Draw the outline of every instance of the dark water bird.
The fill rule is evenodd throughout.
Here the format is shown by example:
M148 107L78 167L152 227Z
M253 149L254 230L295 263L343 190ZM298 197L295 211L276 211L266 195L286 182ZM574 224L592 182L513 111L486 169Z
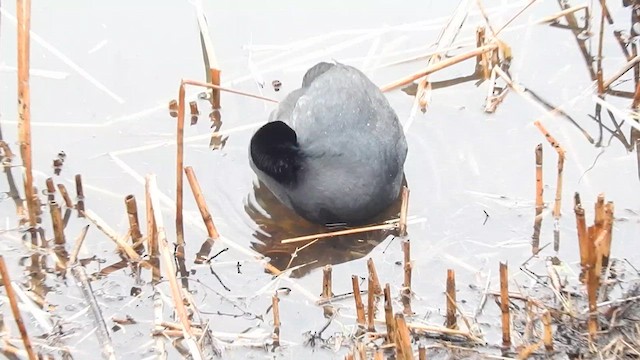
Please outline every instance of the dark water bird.
M269 121L254 134L250 143L250 163L259 179L281 202L307 220L320 224L344 222L350 224L362 223L383 211L398 198L403 178L403 167L407 152L406 140L397 116L380 90L359 70L343 64L321 62L309 69L303 77L302 87L290 93L271 114Z

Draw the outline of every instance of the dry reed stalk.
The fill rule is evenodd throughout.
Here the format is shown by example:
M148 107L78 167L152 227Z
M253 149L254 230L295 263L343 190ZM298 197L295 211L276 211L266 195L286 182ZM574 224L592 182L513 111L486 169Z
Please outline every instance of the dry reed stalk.
M384 289L384 302L385 320L387 329L387 333L386 340L388 344L394 344L396 340L396 330L395 321L393 315L392 299L390 293L390 287L387 282Z
M565 156L565 150L547 130L540 121L535 121L534 124L543 134L548 141L557 152L558 153L557 174L556 191L553 210L554 222L554 250L559 251L559 221L561 213L561 202L563 183L563 176Z
M439 62L420 71L405 77L381 87L380 90L386 92L408 84L418 79L428 75L465 60L476 57L486 52L492 51L498 47L497 43L492 43L470 51L466 53L457 55Z
M279 299L276 293L272 297L272 303L273 321L274 327L272 337L274 347L280 346L280 330L281 322L280 324L279 305Z
M333 295L332 288L332 266L329 264L324 266L323 271L322 286L322 290L321 299L326 300L330 299Z
M208 237L215 240L219 238L219 234L214 224L213 219L210 213L200 186L196 176L192 167L189 166L184 169L192 191L193 195L206 227L208 235Z
M606 7L602 5L601 14L601 18L599 31L598 48L597 63L596 70L597 84L598 94L602 95L605 91L603 80L602 58L603 56L602 50L603 50L604 25L605 16L606 12Z
M309 241L313 240L339 236L366 232L380 230L388 230L396 228L398 225L398 223L384 223L386 224L375 225L358 228L341 230L332 232L315 234L297 237L286 239L281 241L281 244L287 244L292 243Z
M1 140L0 141L0 150L2 150L0 153L0 160L2 160L3 164L1 165L5 165L11 163L12 159L14 156L9 146L5 141Z
M64 200L65 204L66 207L70 209L73 208L73 203L66 188L63 184L58 184L57 186L60 193Z
M543 150L541 142L535 147L536 177L536 194L535 201L536 205L535 209L534 232L532 238L532 253L536 255L539 251L540 232L542 220L542 213L544 205L543 198Z
M605 206L605 213L604 230L606 233L603 245L602 264L604 268L608 268L610 255L612 240L612 236L614 217L614 203L610 201Z
M375 332L375 307L376 303L375 294L375 286L373 277L371 275L368 277L367 300L367 310L366 314L367 324L367 332Z
M361 295L359 284L359 277L353 274L351 278L352 282L352 285L355 303L357 319L357 323L360 328L364 328L365 324L365 317L364 306Z
M552 15L545 17L541 19L536 22L537 24L541 24L550 23L560 18L574 13L581 10L588 10L588 5L586 4L582 4L580 5L574 6L561 11Z
M594 221L594 234L595 238L593 240L596 258L595 263L595 271L597 275L601 273L602 264L603 250L601 245L603 242L606 235L604 231L605 215L605 197L603 193L599 193L595 204Z
M403 186L401 190L401 198L402 200L401 205L399 225L399 236L403 237L407 235L407 220L408 210L409 194L409 190L407 186Z
M140 226L138 216L137 203L134 195L130 194L125 197L125 202L126 210L129 222L129 230L131 238L132 244L134 246L134 250L140 254L144 252L144 247L141 242L142 234L140 230Z
M596 257L595 244L596 230L595 226L590 226L588 230L589 246L587 270L587 291L589 311L588 324L588 329L589 335L592 340L595 340L598 329L597 308L597 294L599 286L599 275L596 271Z
M400 313L395 314L396 333L397 337L396 346L396 359L412 360L414 359L411 344L410 333L406 323L404 315Z
M83 212L84 216L91 222L110 239L115 242L119 249L124 252L131 261L135 262L139 262L141 259L139 254L128 244L120 238L117 234L106 222L90 209L88 209Z
M190 85L219 90L223 92L227 92L248 97L265 101L274 103L278 103L280 101L270 98L266 97L245 92L209 83L194 80L182 79L182 84L186 85Z
M372 279L373 283L373 287L368 289L370 290L369 291L374 293L377 297L383 294L382 288L380 284L375 265L372 258L369 258L367 261L368 275L370 279Z
M402 241L404 278L403 285L400 291L401 302L403 305L403 311L405 315L414 315L411 307L411 300L412 294L411 285L412 269L410 249L410 241L406 239Z
M64 228L60 206L58 205L56 201L50 201L49 204L52 222L54 234L54 242L56 246L60 246L64 247L65 245Z
M158 245L162 263L165 270L165 277L168 279L176 312L181 323L185 341L188 343L190 352L193 357L197 359L202 359L202 351L192 332L190 319L189 318L182 293L182 289L179 285L174 266L174 260L171 255L163 223L162 214L160 208L160 204L157 193L158 193L155 174L148 177L149 185L149 190L158 236Z
M47 196L47 200L48 202L56 200L55 199L55 186L52 178L47 178L46 180Z
M85 212L84 195L82 183L82 178L80 174L76 174L75 176L76 196L76 209L78 212L78 217L83 217L85 216Z
M80 250L85 239L90 225L86 225L82 230L78 237L75 239L74 246L71 253L69 257L68 266L76 264Z
M638 82L636 86L632 103L631 108L634 109L638 109L638 108L640 104L640 82Z
M640 62L640 55L638 55L633 58L625 63L621 69L615 73L608 79L603 83L603 87L606 91L611 85L611 84L617 80L633 67Z
M586 279L586 271L588 262L589 252L589 241L584 210L581 204L579 194L575 192L574 198L575 200L574 211L576 215L576 221L577 233L579 242L581 271L582 275L580 276L580 280L585 283Z
M500 262L500 299L501 297L500 306L501 310L502 332L503 347L508 349L511 345L510 315L509 303L508 282L508 269L507 264Z
M446 295L447 299L446 304L446 327L452 329L457 329L456 306L456 295L455 272L452 268L447 270L446 291Z
M483 341L469 332L457 329L450 329L445 327L435 326L413 323L406 324L412 331L447 335L450 336L457 336L466 338L468 340L479 344L484 342Z
M38 359L34 351L21 314L18 305L15 292L5 263L4 257L0 254L0 273L5 289L6 294L9 300L10 306L24 345L26 351L30 360L34 360Z
M184 128L185 106L185 86L182 81L179 88L178 107L178 116L176 124L176 216L175 220L177 245L176 254L178 258L178 262L182 261L184 264L184 236L183 213L183 181L184 147ZM155 214L159 209L154 209ZM156 221L160 221L158 218Z
M192 101L190 102L189 103L190 110L190 114L193 118L194 116L196 117L200 115L196 101Z
M485 53L476 55L476 72L482 75L483 79L487 79L489 74L487 65L485 61L486 59ZM484 26L479 26L476 30L476 47L479 48L485 44L485 36L486 30Z
M543 341L546 351L553 351L553 339L552 326L551 315L549 310L545 309L545 310L542 316L542 321L544 329L543 337Z
M196 8L196 13L202 50L207 82L212 83L219 86L221 82L221 72L217 60L209 31L208 23L204 14L202 7L199 4ZM214 109L220 109L220 92L213 90L211 96L211 103Z
M160 268L159 255L157 229L155 221L153 207L151 197L150 180L152 176L148 175L145 178L145 210L147 222L147 240L148 242L147 247L152 268L152 283L157 284L160 280L161 275Z
M20 152L23 163L24 171L24 178L25 196L27 205L29 225L33 230L37 225L37 212L38 208L35 199L37 195L34 191L32 165L31 132L30 91L29 69L30 67L30 32L31 0L17 0L17 40L18 82L17 86L18 92L18 113L19 119L18 126L20 146Z
M527 359L543 344L539 342L520 347L520 349L518 352L518 359Z
M425 348L424 344L419 344L418 349L418 359L421 360L427 360L426 347Z

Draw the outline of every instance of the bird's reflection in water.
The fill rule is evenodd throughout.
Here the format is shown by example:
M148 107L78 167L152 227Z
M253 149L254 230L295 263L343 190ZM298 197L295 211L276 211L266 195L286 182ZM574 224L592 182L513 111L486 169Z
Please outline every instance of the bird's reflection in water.
M292 277L302 277L313 269L329 264L333 265L364 257L379 244L389 236L394 235L395 230L381 230L321 239L306 247L313 240L302 242L282 244L282 240L295 237L346 229L345 225L326 226L310 223L285 206L262 184L254 183L253 190L254 196L249 198L245 205L245 210L260 229L253 232L254 240L251 246L258 252L270 258L271 264L281 270L292 268L304 264L306 265L292 272ZM397 218L400 210L401 201L399 196L392 206L383 213L369 222L373 224L379 224L388 220Z

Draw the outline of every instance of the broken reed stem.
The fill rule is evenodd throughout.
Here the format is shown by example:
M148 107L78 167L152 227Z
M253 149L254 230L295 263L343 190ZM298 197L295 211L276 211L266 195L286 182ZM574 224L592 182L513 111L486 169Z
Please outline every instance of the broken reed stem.
M54 234L54 242L56 246L63 246L64 248L65 243L64 232L64 228L60 206L58 205L56 201L50 201L49 204L52 222Z
M421 360L427 360L426 347L425 348L424 344L419 344L418 349L418 359Z
M203 359L202 351L192 332L191 325L180 286L176 277L176 273L174 265L174 258L170 252L162 217L155 175L148 176L150 197L158 236L158 245L161 258L165 272L165 277L168 279L176 312L182 326L183 334L185 340L189 346L190 354L197 359Z
M589 244L588 249L587 280L587 291L589 312L588 323L588 328L589 336L594 341L598 330L597 307L597 295L599 284L599 275L596 271L596 261L597 256L595 247L596 227L591 225L588 229Z
M141 242L142 234L140 230L140 226L138 216L137 203L134 195L130 194L125 197L125 204L129 222L129 226L131 239L134 250L140 254L144 251L144 247Z
M332 288L332 266L328 264L324 266L323 270L323 274L322 289L321 299L326 300L330 299L333 295Z
M637 109L640 104L640 82L638 82L636 86L636 90L635 90L633 99L631 107L633 110Z
M587 4L581 4L583 5L579 5L568 8L552 15L545 17L541 19L536 22L538 24L543 24L552 22L558 19L567 15L569 15L581 10L589 8Z
M540 234L542 219L542 213L544 205L543 198L543 150L541 142L535 147L536 177L536 194L535 201L536 205L535 209L534 230L532 237L532 253L536 255L539 251L539 246Z
M73 208L73 203L66 188L63 184L57 184L58 189L65 202L65 206L70 209Z
M561 200L563 184L563 176L565 156L565 151L561 145L557 141L547 130L538 119L534 124L542 133L551 145L558 153L557 174L556 192L553 211L553 215L555 224L554 233L555 238L554 245L554 250L559 251L559 245L558 241L559 237L559 231L558 226L561 213Z
M486 53L481 53L476 56L476 73L482 74L483 79L487 79L489 73L488 69L488 65L486 61ZM479 26L476 30L476 47L479 48L485 44L485 36L486 30L484 26Z
M500 262L500 296L501 300L500 302L502 326L502 338L503 342L502 346L505 348L509 348L511 346L510 329L510 313L509 304L508 281L508 269L507 264Z
M308 235L286 239L281 241L281 244L285 244L308 241L333 237L353 234L366 232L380 230L388 230L396 228L399 224L394 222L395 223L388 223L377 225L369 226L358 228L341 230L332 232Z
M206 75L207 82L219 85L221 80L220 77L221 71L219 68L213 45L212 43L208 25L202 6L198 5L196 8L196 13L199 30ZM212 89L211 99L211 103L214 109L220 109L220 92Z
M580 199L579 193L576 192L574 196L574 210L576 217L576 222L577 232L579 243L580 255L581 273L580 280L584 283L586 280L586 273L588 261L589 253L589 241L584 210L581 204Z
M80 251L87 234L90 225L86 225L82 230L78 237L75 239L74 246L71 253L69 257L68 266L73 265L77 262L79 253Z
M55 186L52 178L48 178L46 179L47 197L47 201L49 202L55 200Z
M352 285L355 303L357 319L357 323L359 327L364 328L365 324L365 319L364 306L361 295L359 284L359 277L353 274L351 278L352 282Z
M397 337L396 346L396 359L413 360L413 353L411 345L410 334L403 314L398 313L395 314L396 332Z
M393 312L392 301L390 293L390 287L387 282L384 289L384 302L385 320L387 329L387 333L386 340L388 344L394 344L396 340L396 330L395 321L393 316Z
M382 288L380 284L375 265L372 258L367 259L368 276L373 280L373 293L377 296L379 296L383 294ZM369 291L372 291L370 287Z
M28 334L18 306L16 295L11 282L4 258L1 254L0 257L0 273L5 289L6 294L9 300L11 309L23 342L26 351L30 360L34 360L38 359L32 347L31 341ZM20 7L21 1L18 1Z
M115 242L119 249L125 253L128 257L130 261L136 262L140 261L140 256L131 246L121 239L118 235L106 222L90 209L88 209L83 212L84 217L85 217L91 222L110 239Z
M407 216L408 212L409 190L407 186L403 186L401 190L401 198L402 200L401 205L399 225L399 236L403 237L407 235Z
M542 317L542 321L544 329L543 337L543 341L546 351L553 351L553 340L551 316L549 309L545 309Z
M220 90L220 91L232 93L269 102L278 103L278 100L257 95L245 92L224 87L210 83L203 82L194 80L183 79L181 82L182 84L189 85L197 86L206 88Z
M279 312L279 299L276 293L272 297L272 305L273 319L274 327L272 336L273 344L276 347L280 346L280 325L281 327Z
M410 240L406 239L402 241L403 260L404 270L404 278L403 287L411 288L411 282L412 268L411 263Z
M150 179L152 178L148 174L145 178L145 210L147 222L147 247L152 267L152 283L157 284L160 280L160 270L159 255L157 231L154 215L153 207L151 199Z
M204 197L200 186L192 167L188 166L184 170L191 188L194 198L196 202L204 223L207 229L208 237L215 240L219 238L219 234L215 226Z
M596 274L600 274L601 270L602 262L602 253L600 244L604 241L604 236L607 236L603 232L604 228L605 216L605 197L603 193L599 193L595 205L594 220L595 234L595 238L593 239L596 259L595 262L596 270Z
M367 299L367 310L366 314L367 326L367 332L375 332L375 303L376 305L375 296L375 286L373 277L370 274L368 278Z
M611 86L611 84L617 80L633 67L640 62L640 55L637 55L630 60L625 63L622 68L603 83L603 87L605 91Z
M75 176L76 194L76 209L78 212L78 217L84 217L85 215L84 195L82 183L82 178L80 174L76 174Z
M17 86L18 92L18 114L19 118L18 127L20 146L20 152L23 163L25 195L28 213L29 226L34 230L37 225L37 209L36 196L33 183L31 139L30 86L29 72L30 64L30 22L31 4L30 0L17 0L17 52L18 82Z
M452 268L447 270L446 291L446 295L447 299L446 304L446 327L452 329L457 329L456 306L456 295L455 272Z
M386 92L408 84L416 80L440 70L468 59L476 57L484 53L492 51L498 47L497 43L492 43L487 45L477 48L466 53L457 55L439 62L433 65L429 66L423 70L405 77L381 87L380 90Z
M602 65L603 49L604 27L604 22L606 11L606 7L602 3L603 0L601 0L601 17L599 33L597 62L596 71L597 82L598 94L602 95L605 91L603 80L603 72Z
M602 267L606 269L608 267L612 241L612 234L614 218L614 203L610 201L605 206L605 216L604 229L603 229L606 233L603 245L602 263Z

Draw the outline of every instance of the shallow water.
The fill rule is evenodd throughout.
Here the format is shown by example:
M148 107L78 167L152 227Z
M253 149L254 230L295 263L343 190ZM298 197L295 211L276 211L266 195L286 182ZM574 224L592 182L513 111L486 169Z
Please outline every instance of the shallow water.
M580 191L589 223L593 217L592 204L602 191L616 206L612 256L640 263L633 243L640 232L637 156L605 132L600 146L594 146L565 117L549 115L547 109L511 91L493 115L482 111L489 83L467 78L474 72L473 59L432 75L433 83L461 78L455 86L435 86L429 110L409 121L413 98L398 89L386 95L405 125L409 151L404 173L411 191L409 208L413 269L414 311L431 324L443 323L446 270L455 268L462 311L472 312L481 296L488 277L497 289L498 262L509 261L513 278L526 287L530 282L516 266L529 258L534 213L534 147L543 142L545 203L553 205L557 155L532 122L539 119L566 150L559 257L579 272L572 194ZM31 67L34 168L39 189L53 172L51 161L61 149L68 154L61 175L54 179L71 189L76 172L84 176L86 204L122 235L129 228L122 198L134 193L143 211L143 175L157 173L161 193L175 199L175 120L168 115L167 102L177 96L180 78L204 79L197 25L190 3L125 2L33 3ZM216 332L271 331L270 296L278 286L293 288L280 302L283 348L274 354L242 346L228 348L226 358L301 358L343 358L346 351L314 350L303 345L303 333L319 331L326 322L321 308L312 303L321 290L322 265L333 264L334 294L351 292L350 274L366 277L366 260L373 257L382 282L391 284L392 293L397 294L402 280L400 241L387 233L374 233L341 240L321 240L304 249L288 264L294 248L277 246L282 239L317 232L319 228L296 217L259 190L247 160L248 143L253 131L265 121L274 105L223 92L221 115L224 147L211 150L211 128L205 101L199 100L200 118L196 125L186 127L185 166L193 166L220 234L236 245L213 260L214 277L207 266L191 263L207 235L186 180L184 192L186 253L195 302ZM225 86L278 99L299 86L305 70L318 61L338 60L362 69L379 86L422 68L424 60L391 67L379 66L428 51L457 4L437 1L403 2L392 6L385 2L325 2L306 6L292 1L237 3L230 2L206 3L206 10ZM599 126L588 116L594 112L593 86L571 31L532 23L560 9L555 2L538 2L501 33L514 52L511 77L549 103L561 108L598 142ZM119 357L149 357L152 286L145 284L138 299L128 295L135 284L127 268L93 283L106 318L132 316L139 322L112 334ZM0 40L0 104L2 135L17 153L15 46L14 4L4 2ZM84 308L82 296L72 285L48 277L45 282L54 288L45 298L60 318L67 318ZM112 243L96 229L91 229L81 256L103 259L87 265L90 273L119 260ZM65 331L77 330L65 343L83 354L93 354L98 344L92 335L82 341L85 330L92 327L89 316L83 314L64 323ZM14 231L0 234L15 282L27 281L28 275L17 260L25 251ZM275 282L249 254L237 249L253 249L271 258L280 269L316 261L293 272L291 278ZM485 1L492 24L503 24L527 2ZM325 337L354 330L352 300L339 301L340 316L324 333ZM489 344L499 343L499 309L490 302L480 320ZM626 61L609 33L604 47L606 74L614 73ZM475 42L475 28L484 22L474 6L456 42ZM2 228L13 229L16 223L12 202L0 202ZM541 236L541 245L553 242L553 218L547 205ZM168 233L174 241L173 200L162 203ZM628 10L610 5L617 22L613 28L628 28ZM73 217L66 231L68 241L74 238L83 224ZM606 100L625 111L632 100L608 96ZM549 245L535 263L555 254ZM633 82L628 81L615 88L633 91ZM278 93L270 86L273 79L283 82ZM201 90L188 88L187 96L194 99ZM215 243L212 255L229 245ZM622 131L629 139L629 125L622 124ZM603 123L614 128L603 110ZM178 353L168 344L171 359ZM43 332L34 326L33 336Z

